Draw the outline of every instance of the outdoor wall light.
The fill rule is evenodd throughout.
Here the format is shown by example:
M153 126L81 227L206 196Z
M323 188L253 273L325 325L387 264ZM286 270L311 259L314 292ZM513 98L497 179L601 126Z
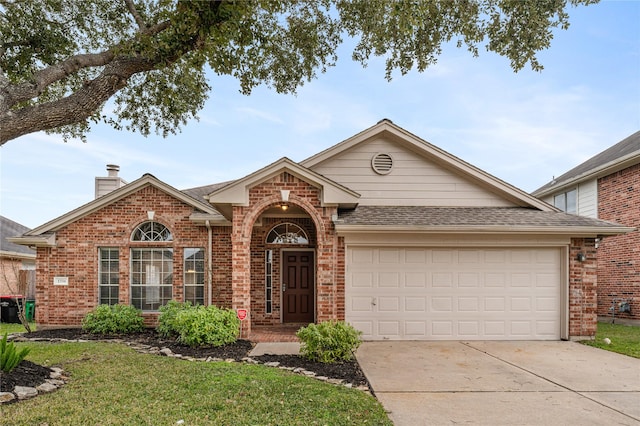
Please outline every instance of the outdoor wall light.
M586 261L586 255L583 253L578 253L576 259L577 261L582 262Z
M282 204L280 205L282 206L280 206L283 211L287 211L288 209L288 205L284 203Z

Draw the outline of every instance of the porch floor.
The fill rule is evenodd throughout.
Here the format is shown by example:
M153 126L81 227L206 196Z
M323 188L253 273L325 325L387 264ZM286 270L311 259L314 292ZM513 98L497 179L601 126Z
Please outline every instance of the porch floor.
M252 329L247 340L258 343L263 342L299 342L299 340L295 334L297 330L301 327L308 325L309 324L300 324L297 323L293 324L281 324L273 326L252 326Z

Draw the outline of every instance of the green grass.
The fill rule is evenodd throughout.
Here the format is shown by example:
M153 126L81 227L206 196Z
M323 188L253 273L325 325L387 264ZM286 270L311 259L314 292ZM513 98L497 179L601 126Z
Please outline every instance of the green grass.
M274 368L240 363L211 363L183 361L160 356L140 354L122 344L106 343L55 343L31 342L17 344L31 347L28 359L39 364L62 367L72 379L58 391L14 404L3 406L0 425L59 425L82 424L121 425L173 425L181 419L187 425L392 425L381 406L372 396L360 391L332 385Z
M2 322L0 325L0 336L3 336L5 332L10 334L17 332L26 332L26 330L22 324L6 323ZM31 331L36 331L36 322L30 322Z
M598 323L598 328L594 341L583 341L584 344L615 352L626 355L631 357L640 358L640 327L618 324ZM605 338L611 339L611 345L604 342Z

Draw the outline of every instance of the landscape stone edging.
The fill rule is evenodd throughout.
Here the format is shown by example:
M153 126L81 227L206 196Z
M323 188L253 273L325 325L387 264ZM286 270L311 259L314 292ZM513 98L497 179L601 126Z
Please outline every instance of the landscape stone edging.
M101 342L106 343L123 343L130 347L139 353L166 356L193 362L226 362L231 363L237 361L232 358L225 359L212 357L202 358L195 358L175 353L168 347L161 348L135 342L130 342L123 339L98 339L94 340L80 339L46 338L24 338L20 332L9 337L15 336L12 340L25 342L26 341L43 341L73 343ZM354 386L354 384L340 379L334 379L323 376L319 376L314 372L306 370L300 367L293 367L281 366L279 362L267 362L263 363L250 357L244 357L241 361L246 363L262 365L277 368L299 374L335 385L341 385L347 388L357 389L367 393L371 393L369 387L365 385Z
M68 380L68 377L64 375L64 370L57 367L47 367L51 372L49 378L42 383L35 387L15 386L12 392L0 392L0 405L5 403L16 402L27 399L33 398L41 394L48 393L55 391L65 384Z

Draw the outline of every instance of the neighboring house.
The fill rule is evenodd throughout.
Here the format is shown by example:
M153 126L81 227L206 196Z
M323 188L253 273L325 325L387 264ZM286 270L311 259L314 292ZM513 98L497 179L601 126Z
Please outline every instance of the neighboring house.
M534 195L570 213L611 221L630 227L637 228L634 232L604 239L598 242L597 248L598 268L598 315L603 316L640 320L640 230L640 150L640 131L639 131L562 175L535 191Z
M159 308L171 299L248 310L243 326L244 337L252 328L345 319L364 332L364 339L428 339L547 340L591 338L596 330L595 237L627 233L631 228L599 220L566 214L423 140L385 119L376 125L299 163L283 158L243 178L229 182L180 191L148 174L12 240L37 247L38 301L37 320L39 327L78 326L86 313L100 303L126 303L141 309L148 325L156 322Z
M32 300L35 296L35 273L36 251L28 247L16 244L7 240L7 238L18 236L29 231L29 228L11 220L3 216L0 216L0 296L7 295L15 295L20 294Z

